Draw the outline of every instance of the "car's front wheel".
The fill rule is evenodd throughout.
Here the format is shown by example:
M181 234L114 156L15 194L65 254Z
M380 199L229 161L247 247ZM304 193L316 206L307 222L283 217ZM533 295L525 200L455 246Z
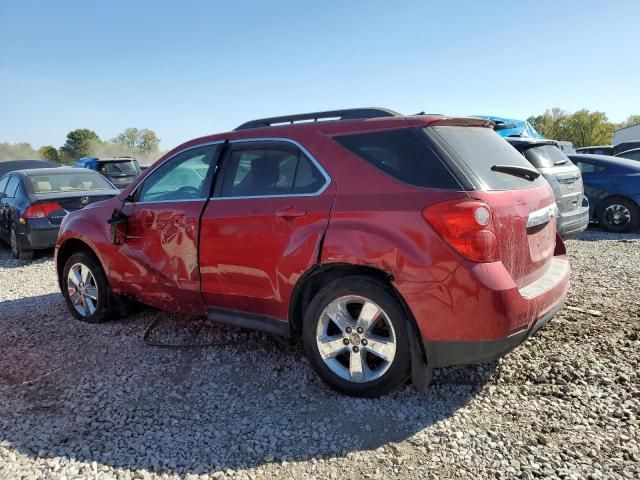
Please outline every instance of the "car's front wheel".
M391 392L406 382L410 374L410 355L407 320L403 309L392 290L383 283L368 277L354 276L335 280L320 290L311 303L305 315L303 333L305 352L317 374L334 389L353 396L374 397Z
M599 224L607 231L617 233L626 233L637 229L640 225L640 211L637 205L633 202L624 198L610 198L605 200L599 211L598 220Z
M114 314L114 296L111 291L105 272L95 257L87 252L78 252L69 257L64 266L62 280L63 293L68 309L76 319L90 323L100 323L111 319Z

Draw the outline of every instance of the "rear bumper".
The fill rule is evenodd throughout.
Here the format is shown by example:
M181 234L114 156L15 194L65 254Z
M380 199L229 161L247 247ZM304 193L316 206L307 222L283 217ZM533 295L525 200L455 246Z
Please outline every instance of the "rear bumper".
M55 246L59 230L59 226L53 226L46 220L35 219L37 220L29 220L27 224L21 227L16 229L16 237L21 247L28 249L45 249L52 248Z
M435 368L439 367L465 365L474 364L492 361L505 355L520 345L552 319L564 304L560 303L534 323L530 328L519 331L503 338L485 341L459 341L455 342L439 341L431 342L423 339L425 350L428 354L428 363Z
M395 286L406 302L415 319L424 345L428 365L436 367L467 364L492 360L510 351L549 321L561 307L567 294L569 286L569 264L562 247L549 264L544 275L529 285L519 288L501 262L481 264L466 262L461 265L443 282L426 283L394 282Z
M559 215L557 220L557 230L561 237L565 239L575 236L586 230L590 220L588 200L587 202L585 197L585 201L581 207L569 212Z

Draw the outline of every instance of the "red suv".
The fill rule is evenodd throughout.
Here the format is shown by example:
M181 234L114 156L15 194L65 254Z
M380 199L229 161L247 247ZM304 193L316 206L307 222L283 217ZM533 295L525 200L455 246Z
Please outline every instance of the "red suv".
M375 107L254 120L240 126L235 131L196 139L171 150L118 196L67 215L62 223L55 253L59 283L71 313L79 320L98 323L116 316L121 299L129 297L160 309L191 314L276 335L302 338L306 355L319 376L336 390L361 397L387 393L409 380L425 386L434 367L476 363L494 359L514 348L547 322L559 310L569 287L569 267L564 245L556 234L556 209L553 192L538 171L492 129L492 121L440 116L404 116Z

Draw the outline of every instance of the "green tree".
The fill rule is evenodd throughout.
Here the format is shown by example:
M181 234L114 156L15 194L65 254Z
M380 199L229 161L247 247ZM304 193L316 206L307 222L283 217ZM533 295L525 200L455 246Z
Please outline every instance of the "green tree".
M142 153L144 154L158 151L160 141L154 131L147 129L127 128L111 141L118 146L124 146L134 153Z
M38 151L40 157L46 160L53 162L60 163L60 157L58 152L56 148L52 146L42 146Z
M583 109L573 113L569 113L557 108L553 108L538 116L533 116L528 119L540 134L547 138L570 141L577 147L597 145L610 143L613 131L617 126L609 121L606 115L602 112L593 112Z
M640 115L635 114L637 115L630 115L625 121L618 125L618 128L623 128L632 126L640 124Z
M139 133L138 149L141 153L145 153L158 152L160 140L154 131L147 129L142 129Z
M75 160L80 157L91 154L92 144L100 142L100 138L94 131L87 129L77 129L68 133L66 143L60 148L60 152L64 160L71 161Z
M127 128L111 141L114 143L126 146L127 147L132 150L135 150L137 146L140 131L136 128Z
M34 159L38 158L38 154L29 143L24 142L12 144L5 142L0 142L0 161L7 160L15 160Z

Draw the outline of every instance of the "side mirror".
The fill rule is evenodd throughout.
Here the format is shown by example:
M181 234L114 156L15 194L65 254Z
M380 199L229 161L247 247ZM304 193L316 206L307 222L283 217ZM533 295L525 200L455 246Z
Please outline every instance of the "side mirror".
M118 245L122 244L124 239L126 236L126 226L128 218L122 211L118 209L114 209L111 218L107 222L110 226L110 236L111 240L114 245Z

